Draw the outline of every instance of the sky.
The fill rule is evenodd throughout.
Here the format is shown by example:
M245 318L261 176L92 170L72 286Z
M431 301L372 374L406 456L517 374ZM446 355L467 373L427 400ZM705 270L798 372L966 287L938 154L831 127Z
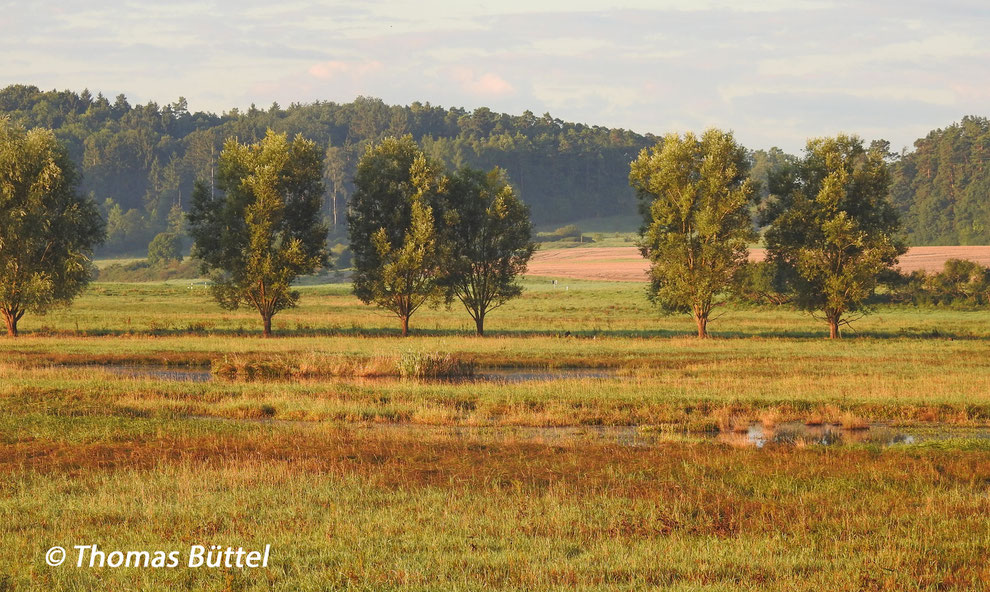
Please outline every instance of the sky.
M643 0L615 2L512 0L314 2L196 1L150 2L37 0L0 3L0 86L17 83L127 97L131 103L168 103L185 96L191 110L222 112L234 108L320 101L348 102L360 95L378 97L390 104L428 103L517 114L527 110L571 121L659 134L717 127L734 131L738 140L750 148L779 147L798 154L808 138L842 132L889 140L895 150L912 147L914 140L969 115L990 115L990 7L985 0L926 2L915 0L852 2L825 0Z

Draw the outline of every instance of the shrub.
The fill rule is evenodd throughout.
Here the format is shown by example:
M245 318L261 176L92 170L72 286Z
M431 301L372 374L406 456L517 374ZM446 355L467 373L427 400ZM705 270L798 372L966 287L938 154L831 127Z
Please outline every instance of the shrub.
M551 232L541 232L536 234L536 241L541 242L571 241L592 242L591 237L583 237L583 233L581 229L574 224L570 224L556 229Z
M143 282L164 281L178 279L195 279L201 277L198 260L188 259L184 262L172 262L167 265L151 266L145 261L138 261L122 264L116 263L98 271L95 280L102 282Z
M895 274L883 279L888 288L890 301L911 303L917 305L985 305L990 303L990 269L972 261L956 259L951 259L945 262L942 272L928 274L922 271L916 271L910 274Z
M162 266L167 265L172 262L181 262L182 258L181 251L181 241L177 234L169 232L163 232L156 235L149 244L147 257L149 265L156 266Z

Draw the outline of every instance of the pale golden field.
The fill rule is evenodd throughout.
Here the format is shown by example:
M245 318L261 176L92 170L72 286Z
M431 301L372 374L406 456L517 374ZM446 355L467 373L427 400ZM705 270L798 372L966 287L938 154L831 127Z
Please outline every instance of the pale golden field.
M530 262L528 271L529 275L594 280L621 281L646 281L648 263L640 254L638 247L585 247L537 251ZM939 246L935 247L912 247L900 260L899 269L908 273L918 270L929 272L940 271L947 259L965 259L975 261L985 266L990 266L990 246ZM753 248L750 255L751 261L763 261L765 251L761 248Z

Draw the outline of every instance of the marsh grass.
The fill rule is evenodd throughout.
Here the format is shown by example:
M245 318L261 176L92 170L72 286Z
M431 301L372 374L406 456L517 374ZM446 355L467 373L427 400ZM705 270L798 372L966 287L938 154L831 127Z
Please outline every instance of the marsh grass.
M457 355L449 352L435 352L405 351L398 360L397 364L400 376L412 378L452 378L473 376L476 370L476 366L473 362L462 359Z
M882 308L840 343L824 342L816 322L789 311L732 309L712 329L719 338L702 343L690 338L690 318L658 317L644 301L641 286L567 281L567 292L527 279L527 293L490 318L491 337L476 339L459 311L425 311L414 323L415 337L400 341L390 319L354 301L343 286L304 288L301 307L276 316L277 339L257 339L257 320L250 313L215 309L201 286L98 284L72 308L44 318L25 318L25 336L0 343L0 590L643 590L980 590L990 576L990 440L970 438L891 447L853 444L829 448L795 434L793 442L769 443L761 450L703 441L698 432L732 432L756 420L768 427L792 421L979 426L990 422L990 314ZM48 546L95 543L105 549L186 548L191 544L273 547L273 565L267 570L172 571L51 569L43 564ZM614 376L508 384L401 379L400 360L410 350L427 359L406 360L413 367L615 368ZM122 375L100 366L108 363L208 367L234 378L198 384ZM595 439L595 426L639 426L639 432L658 435L654 446L634 446ZM542 426L564 426L574 438L522 437Z
M96 439L67 446L56 432L8 447L0 462L4 495L0 499L0 571L12 589L152 589L192 587L203 590L256 589L330 590L359 588L370 589L554 590L559 588L629 590L665 585L680 590L864 590L976 590L989 575L984 558L990 552L987 448L917 446L881 453L859 448L825 450L815 446L758 451L675 441L645 449L578 441L560 445L469 437L380 434L338 427L255 426L248 429L224 424L203 429L182 423L112 441ZM56 542L68 545L95 542L105 549L182 548L194 543L245 546L273 545L273 565L267 570L169 571L51 569L43 565L43 550ZM77 420L62 420L71 433Z
M226 355L211 362L211 373L215 376L230 380L267 380L345 378L380 378L384 377L427 378L435 379L468 377L474 374L476 367L474 363L450 352L406 351L399 354L366 356L313 354L260 356L247 354Z

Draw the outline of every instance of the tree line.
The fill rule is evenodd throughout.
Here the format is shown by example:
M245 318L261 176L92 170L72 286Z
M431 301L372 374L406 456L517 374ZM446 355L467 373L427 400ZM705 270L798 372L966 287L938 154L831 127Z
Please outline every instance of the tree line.
M107 223L107 239L101 249L103 253L143 253L158 232L177 234L184 213L189 209L195 180L202 179L215 188L218 156L227 138L251 144L264 138L269 128L292 137L300 134L314 141L320 151L325 198L320 210L336 240L345 240L347 203L355 191L353 180L365 148L388 137L410 134L427 156L449 168L503 169L518 196L529 206L536 225L559 225L580 219L636 212L636 198L628 183L628 164L642 149L656 144L658 137L626 130L566 122L547 114L507 115L482 107L471 111L416 102L408 106L388 106L379 99L360 97L350 103L321 102L227 111L221 114L191 111L184 97L167 104L132 105L122 93L111 99L88 91L43 91L34 86L12 85L0 90L0 113L26 128L51 128L81 175L80 191L94 199ZM913 151L886 153L891 175L890 195L903 220L903 235L910 244L990 244L990 124L985 117L968 117L915 142ZM769 194L768 175L800 159L773 148L745 151L750 173L763 199Z
M391 136L411 135L427 156L453 170L468 166L481 170L501 167L538 224L558 224L576 219L635 212L635 198L626 181L628 161L642 148L653 143L655 137L625 130L563 121L548 114L507 115L483 107L472 110L416 102L408 106L390 106L375 98L359 97L351 103L321 102L239 110L235 108L220 114L191 111L184 97L170 103L131 104L123 94L110 98L85 92L43 91L34 86L12 85L0 90L0 113L26 128L52 128L81 173L80 191L96 200L107 222L107 239L100 252L142 253L157 233L174 230L175 210L188 211L195 182L202 179L215 188L219 154L228 138L250 144L262 140L269 129L293 137L300 134L315 142L320 153L321 175L327 193L321 212L334 236L342 241L346 234L346 205L356 189L353 181L359 161L367 147Z
M393 312L400 322L403 337L408 335L411 316L425 304L459 301L476 324L477 335L483 335L485 316L522 291L516 281L534 251L529 212L498 167L486 173L466 166L452 172L426 155L408 134L369 146L360 160L354 181L356 189L348 211L348 227L354 258L353 292L363 301ZM210 276L213 296L224 309L251 305L262 317L264 336L272 335L272 317L280 311L295 306L300 294L291 287L297 277L313 273L329 264L326 237L328 229L319 214L323 186L317 145L299 135L290 142L286 135L269 130L261 141L245 145L233 139L226 142L219 158L217 193L201 181L196 184L188 223L194 242L193 254Z
M639 246L650 264L650 298L665 312L688 312L694 317L700 338L706 338L713 311L736 294L752 294L776 304L790 303L827 320L831 338L839 338L841 326L865 311L878 286L905 250L897 209L888 196L892 178L887 143L845 135L809 140L802 159L790 159L768 172L765 192L752 177L752 161L730 132L711 129L701 134L668 134L630 163L629 182L638 197L644 221ZM353 290L358 299L393 312L407 336L412 315L424 305L460 302L483 336L486 315L522 292L518 280L534 250L530 213L501 169L448 168L428 155L409 134L368 145L358 164L346 218L354 265ZM213 177L195 182L188 219L194 255L210 278L212 295L223 308L252 307L261 315L265 337L272 334L272 317L299 301L292 282L331 264L327 243L328 225L321 213L324 191L320 149L314 141L268 130L263 139L249 144L228 138L221 150ZM74 164L51 130L23 128L0 117L0 311L12 336L25 312L41 313L72 300L92 277L92 252L105 238L105 226L93 199L81 195ZM990 273L970 262L950 262L942 274L901 277L902 294L927 294L930 301L986 300ZM748 264L748 245L757 239L755 227L762 226L768 255L765 263Z
M650 262L650 298L664 310L689 312L697 323L698 338L706 338L713 310L726 302L733 288L759 272L768 292L827 321L831 338L840 338L840 327L861 311L874 292L882 273L892 267L907 248L899 235L900 219L889 197L890 174L885 142L874 142L868 146L857 136L810 139L803 158L792 160L768 174L767 195L760 210L768 261L758 267L748 263L748 243L756 241L752 211L760 196L750 174L750 162L731 132L710 129L701 136L670 134L652 148L643 150L631 166L630 181L639 194L644 221L640 249Z

